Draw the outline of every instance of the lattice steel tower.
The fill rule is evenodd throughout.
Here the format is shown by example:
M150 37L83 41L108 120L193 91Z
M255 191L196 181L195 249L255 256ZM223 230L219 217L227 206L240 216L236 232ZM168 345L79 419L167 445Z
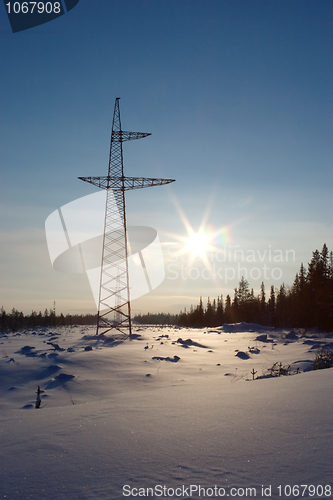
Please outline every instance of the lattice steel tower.
M116 98L113 117L108 172L108 176L98 177L78 177L81 179L107 191L103 240L98 310L96 336L101 328L105 329L103 333L115 329L131 336L131 316L128 259L129 254L126 222L125 199L125 191L135 189L167 184L173 182L173 179L162 179L124 176L123 157L123 151L122 142L147 137L151 133L127 132L122 130L121 125L119 103L120 98Z

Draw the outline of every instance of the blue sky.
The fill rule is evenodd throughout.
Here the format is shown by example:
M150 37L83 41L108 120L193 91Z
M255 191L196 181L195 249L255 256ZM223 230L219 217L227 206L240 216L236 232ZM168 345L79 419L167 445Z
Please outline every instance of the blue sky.
M127 193L128 224L152 226L158 231L164 253L167 279L151 293L133 302L133 312L162 311L176 312L198 302L198 297L232 294L239 278L225 282L225 263L218 262L219 251L229 248L256 252L257 258L249 267L271 266L269 251L284 254L283 262L273 265L282 270L264 280L267 290L284 282L291 285L301 262L308 265L312 251L326 243L333 250L332 212L333 106L333 5L331 0L129 0L121 2L110 0L80 0L79 4L64 16L39 27L12 34L4 6L0 11L1 63L1 220L1 278L0 303L7 311L14 307L25 312L53 307L54 300L59 312L94 312L94 304L86 275L59 273L52 268L46 244L44 225L49 214L61 206L96 190L79 180L77 176L106 175L114 99L119 96L123 129L153 133L151 137L124 145L124 162L126 175L173 178L177 181L173 185ZM208 264L200 259L188 265L186 254L175 260L172 248L182 249L187 232L185 219L196 233L201 226L206 235L215 235L209 257L221 272L206 280L201 270ZM257 291L263 276L253 280L248 273L249 284ZM286 262L285 250L294 250L294 258ZM182 269L196 267L190 278ZM228 266L236 270L237 263L233 261Z

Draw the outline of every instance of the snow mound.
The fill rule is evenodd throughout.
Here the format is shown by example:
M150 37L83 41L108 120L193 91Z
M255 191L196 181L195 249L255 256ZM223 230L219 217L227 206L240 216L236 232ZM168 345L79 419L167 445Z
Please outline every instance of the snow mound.
M73 380L75 377L74 375L63 373L61 373L55 377L54 378L45 388L47 390L53 389L58 387L62 386L68 382Z
M165 357L157 356L152 357L153 360L162 360L169 361L175 363L179 361L180 359L180 357L176 355L175 354L172 358L168 356L169 357Z
M181 344L183 348L184 346L185 348L190 346L194 346L202 348L206 348L208 347L204 345L194 341L193 340L189 338L190 339L183 340L182 338L178 338L177 343Z
M262 335L258 335L255 339L257 341L265 342L269 341L266 339L268 338L267 334L260 334Z
M223 331L227 333L246 332L261 332L265 331L274 330L274 328L272 327L268 327L253 323L239 322L241 323L225 324L223 325L222 330Z
M298 337L297 333L293 330L290 331L290 332L286 334L285 338L288 339L293 340L297 340L298 338Z
M36 355L36 351L32 351L36 349L36 348L32 346L27 345L23 347L18 351L16 351L16 353L27 356L34 356Z
M62 367L58 365L50 365L39 373L39 374L36 375L35 380L42 380L46 378L48 378L55 374L58 371L62 369Z
M239 351L235 356L236 356L241 359L244 360L250 359L250 358L249 354L243 351Z

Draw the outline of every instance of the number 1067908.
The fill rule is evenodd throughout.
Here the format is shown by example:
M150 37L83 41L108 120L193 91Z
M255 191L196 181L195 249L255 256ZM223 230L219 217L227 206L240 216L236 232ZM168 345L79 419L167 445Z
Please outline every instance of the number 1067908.
M43 13L52 14L50 13L59 14L61 11L61 6L60 2L44 2L40 1L38 2L8 2L6 5L8 14L14 13L17 14L21 13L25 14L32 13L37 13L41 14Z

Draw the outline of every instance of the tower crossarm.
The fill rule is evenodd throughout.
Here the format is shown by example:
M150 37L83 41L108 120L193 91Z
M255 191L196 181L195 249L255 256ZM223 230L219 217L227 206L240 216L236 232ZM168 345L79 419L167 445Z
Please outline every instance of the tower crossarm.
M123 142L131 140L139 139L144 138L151 135L151 133L133 132L124 131L120 130L114 130L112 131L111 140L114 142Z
M163 185L171 183L175 181L174 179L161 179L155 178L133 177L125 177L124 180L124 189L127 190L144 188Z
M174 182L174 179L161 179L155 178L133 177L120 177L103 176L99 177L79 177L79 179L92 184L97 187L104 189L111 189L121 191L131 190L168 184Z

